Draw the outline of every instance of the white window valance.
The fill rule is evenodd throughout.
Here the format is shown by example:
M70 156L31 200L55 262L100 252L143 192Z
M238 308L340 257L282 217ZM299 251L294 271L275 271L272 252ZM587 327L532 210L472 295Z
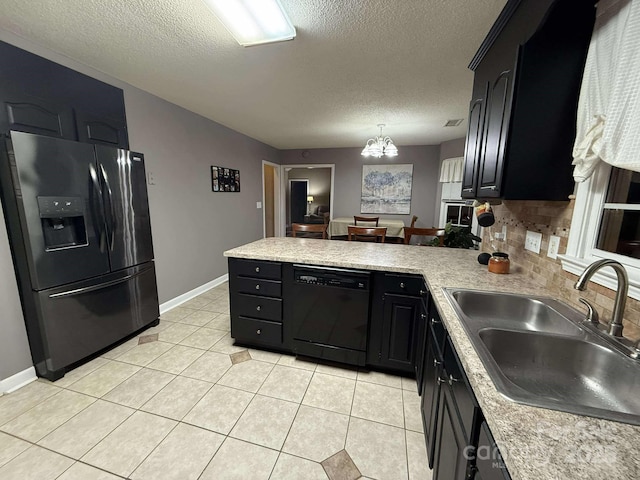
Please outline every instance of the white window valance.
M577 133L573 152L574 178L578 183L586 180L593 172L600 160L616 167L640 172L640 1L624 0L600 0L597 5L597 14L583 76L577 115Z
M443 183L454 182L461 182L463 178L464 162L464 157L456 157L443 160L441 165L440 176L439 182Z

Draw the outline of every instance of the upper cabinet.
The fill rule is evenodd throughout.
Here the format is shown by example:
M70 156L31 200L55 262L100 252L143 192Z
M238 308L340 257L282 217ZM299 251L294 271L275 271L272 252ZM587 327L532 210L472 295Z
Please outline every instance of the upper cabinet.
M579 89L595 14L594 4L590 2L575 2L568 0L509 0L469 67L474 71L474 83L469 115L462 194L463 198L498 198L518 200L566 200L573 190L572 168L571 163Z
M0 133L15 130L86 142L110 145L122 148L129 148L123 93L120 89L0 41L0 62L3 66L0 75Z

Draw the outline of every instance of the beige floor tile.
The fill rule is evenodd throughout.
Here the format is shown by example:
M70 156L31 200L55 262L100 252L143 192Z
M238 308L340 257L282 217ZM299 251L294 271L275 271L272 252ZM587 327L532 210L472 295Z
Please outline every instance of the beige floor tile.
M181 304L180 307L185 308L200 310L201 309L208 304L211 303L211 299L207 298L199 297L195 297Z
M71 384L68 388L78 392L97 397L101 397L141 369L141 367L116 361L111 361Z
M218 341L225 336L227 332L210 328L203 327L184 339L179 344L186 346L207 350L213 346Z
M207 392L214 384L194 379L178 376L141 407L141 410L145 411L176 420L181 420Z
M181 323L175 323L163 331L159 335L159 341L177 344L193 333L198 330L199 327L193 325L189 325Z
M134 472L130 478L137 480L197 480L211 459L222 444L225 437L216 433L189 425L179 424L156 448Z
M405 377L401 377L401 381L402 389L417 393L417 386L416 379L412 378Z
M34 445L0 468L0 478L3 480L54 480L74 463L74 461L66 457Z
M229 332L230 330L230 315L226 314L222 314L216 313L216 317L212 319L209 323L205 325L206 327Z
M218 382L218 384L251 392L256 393L259 389L275 365L269 363L253 360L249 360L232 366L223 376Z
M254 395L250 393L218 385L214 385L211 389L195 406L185 417L183 422L204 428L226 435L230 432L251 401Z
M282 356L282 354L265 350L252 349L248 349L252 359L275 364L279 361Z
M198 310L181 319L177 322L201 327L206 325L219 315L218 313L211 312L203 310Z
M424 432L421 409L421 397L413 391L403 391L404 419L405 420L404 427L405 429L421 433Z
M348 416L302 405L299 410L281 451L318 462L322 461L344 448L349 422Z
M353 416L404 428L404 419L402 390L391 387L357 381L351 414Z
M361 473L365 476L381 480L404 480L408 479L405 434L404 429L352 417L350 421L346 444L346 449Z
M301 402L309 384L313 373L305 370L276 365L258 391L259 394L299 403Z
M282 452L279 456L270 478L273 480L329 480L321 465L315 462L290 455Z
M141 463L176 425L175 421L143 412L137 411L86 454L82 457L82 461L116 474L127 477Z
M345 414L350 414L356 381L331 375L314 373L311 382L303 399L302 404L323 409Z
M212 288L200 294L199 297L206 298L204 299L208 299L211 301L216 299L226 294L228 295L228 290L224 291L214 288Z
M164 313L162 313L160 317L161 321L166 320L173 322L176 322L181 319L197 311L197 309L184 307L186 306L182 305L174 308Z
M230 433L229 436L280 451L298 410L298 404L260 395L256 395L244 412Z
M406 431L407 453L408 458L409 480L431 480L432 476L432 472L429 468L424 434L411 431Z
M229 314L229 308L230 310L229 301L229 297L222 296L201 307L202 310L223 314Z
M205 352L204 350L178 345L175 346L159 357L148 365L148 368L159 370L174 374L179 374L195 361L199 357Z
M278 456L278 452L267 448L255 445L231 438L227 438L214 457L200 478L200 480L268 480Z
M176 377L174 375L160 371L143 368L116 387L103 397L106 400L136 409L137 409L150 399Z
M31 442L36 442L51 432L78 413L85 409L97 399L79 393L63 390L2 426L1 430Z
M131 349L138 345L138 339L139 338L135 337L121 344L102 354L101 355L102 358L110 359L114 359Z
M98 357L66 373L65 376L53 383L56 387L67 387L81 378L94 371L109 362L107 359L102 357Z
M56 480L121 480L121 478L99 469L79 462L74 464L60 476Z
M38 442L42 446L72 458L79 459L134 413L133 409L101 400L97 401L62 425Z
M278 364L291 367L304 369L306 370L313 371L317 368L317 364L309 359L296 357L289 355L283 355L278 362Z
M346 450L341 450L341 451L321 462L321 464L330 480L357 480L361 478L361 473Z
M4 433L0 432L0 467L1 467L30 447L30 444L22 440Z
M61 389L48 382L35 381L11 393L0 396L0 426L30 409L46 399L62 391Z
M183 376L188 377L212 383L217 382L227 371L232 365L231 360L229 355L215 352L205 352L180 374Z
M315 372L337 376L354 380L357 378L358 369L354 368L349 368L346 366L319 363L315 371Z
M246 350L246 347L234 345L235 340L229 335L231 334L227 334L209 349L215 352L229 354L236 353L243 350Z
M370 383L392 387L400 389L402 388L402 377L394 375L384 373L380 372L360 370L357 376L357 380L365 382Z
M138 344L129 350L116 358L117 361L142 366L146 366L165 352L172 348L173 344L159 341L155 341L153 342Z

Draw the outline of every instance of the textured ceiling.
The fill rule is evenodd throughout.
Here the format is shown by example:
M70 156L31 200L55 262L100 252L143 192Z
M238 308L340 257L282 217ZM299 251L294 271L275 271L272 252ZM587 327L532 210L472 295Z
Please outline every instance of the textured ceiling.
M246 48L240 47L201 0L0 0L0 27L245 134L280 149L361 146L378 131L375 124L386 123L385 132L399 145L435 144L465 135L467 110L473 75L466 67L507 0L280 0L298 31L294 41ZM459 127L443 127L447 119L465 118Z

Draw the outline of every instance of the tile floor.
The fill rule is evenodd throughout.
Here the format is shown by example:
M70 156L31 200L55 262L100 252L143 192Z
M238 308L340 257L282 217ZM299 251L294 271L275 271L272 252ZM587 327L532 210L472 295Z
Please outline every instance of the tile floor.
M228 287L225 283L162 315L160 324L73 371L55 383L39 380L0 398L0 480L111 480L120 478L193 480L260 479L288 480L430 479L417 394L414 381L386 374L319 364L291 356L234 346L229 334Z

